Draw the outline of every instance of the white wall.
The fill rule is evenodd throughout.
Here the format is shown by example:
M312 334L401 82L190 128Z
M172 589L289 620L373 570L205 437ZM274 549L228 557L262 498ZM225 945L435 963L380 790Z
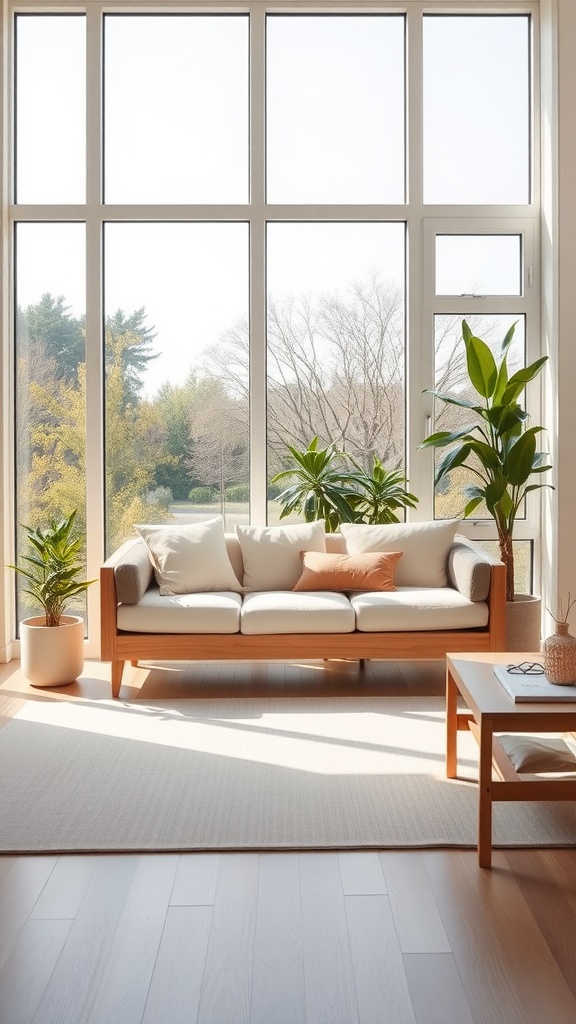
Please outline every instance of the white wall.
M555 612L559 595L565 602L569 591L576 597L576 220L576 140L575 117L576 91L576 0L542 0L542 152L543 212L542 249L543 271L542 321L545 350L551 356L550 371L545 396L545 416L554 468L555 493L546 492L543 546L543 596L545 605ZM544 627L544 636L552 627L553 623L548 615Z
M9 483L11 459L9 446L10 430L10 362L9 345L3 343L0 348L0 565L2 569L1 582L8 581L10 570L3 569L10 549L9 540L12 525L12 496ZM8 154L3 146L0 152L0 194L2 198L2 212L0 226L0 337L5 340L8 334L6 327L8 320L7 304L8 288L7 240ZM13 627L6 598L10 591L6 586L0 584L0 662L10 661L12 654L10 639L13 634ZM2 21L0 27L0 83L4 82L5 70L7 66L7 34L5 30L7 15L5 0L2 6ZM0 88L0 141L5 138L5 126L7 122L7 109L9 90Z

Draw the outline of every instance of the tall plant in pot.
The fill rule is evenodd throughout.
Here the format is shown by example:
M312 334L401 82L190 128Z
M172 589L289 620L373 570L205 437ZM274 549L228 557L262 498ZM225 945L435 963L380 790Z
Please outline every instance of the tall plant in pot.
M470 517L482 502L495 522L499 544L501 560L506 567L506 598L510 605L519 599L514 587L514 561L513 534L515 523L527 495L534 490L553 485L538 480L539 476L552 468L548 460L548 453L537 450L537 436L544 428L540 426L527 426L528 414L519 401L526 384L537 377L547 360L546 355L510 375L508 364L509 351L514 337L515 323L510 327L502 343L500 357L496 360L487 343L473 334L467 322L462 320L462 331L469 382L479 398L473 399L427 389L435 398L468 411L473 418L468 424L454 431L438 431L425 438L419 448L447 448L446 453L436 469L436 484L458 467L465 467L473 476L474 482L463 488L467 501L463 514L464 518ZM521 649L522 639L515 642L509 629L508 650Z
M47 528L23 526L30 553L22 555L21 564L9 566L25 580L23 591L32 598L33 603L43 608L43 614L24 619L20 624L21 669L24 675L34 686L54 686L66 684L76 679L83 669L84 620L81 616L63 614L73 598L85 592L95 580L85 580L80 554L84 538L73 533L76 514L74 509L69 515L59 520L50 519Z

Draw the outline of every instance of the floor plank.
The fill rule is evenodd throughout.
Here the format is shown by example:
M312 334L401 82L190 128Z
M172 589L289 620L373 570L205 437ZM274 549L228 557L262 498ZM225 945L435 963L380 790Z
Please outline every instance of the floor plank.
M258 854L232 854L220 859L212 925L206 958L206 964L198 1014L198 1024L247 1024L250 1018L251 990L258 879Z
M574 996L576 997L576 947L574 942L566 942L566 935L576 935L576 880L574 873L575 852L571 850L548 850L544 851L519 850L506 852L506 862L513 867L514 875L522 894ZM536 857L538 861L537 871L533 870Z
M259 878L251 1009L250 1024L306 1024L306 1010L299 861L296 853L280 853L259 858Z
M30 919L43 919L58 918L71 919L76 916L98 863L96 856L88 855L60 857L30 914Z
M345 896L345 905L358 1004L359 1024L378 1024L387 1019L397 1024L417 1024L409 991L397 934L392 915L388 896L363 896Z
M192 906L213 905L215 900L216 882L219 864L219 854L188 853L184 853L180 857L170 901L170 906Z
M387 888L378 853L374 851L345 851L338 854L343 893L347 895L375 895L387 893Z
M420 954L410 953L403 956L404 965L417 1024L475 1024L462 984L454 958L451 953L432 953Z
M188 1024L197 1020L203 976L213 911L210 906L169 906L166 920L141 1024Z
M539 1024L546 1020L567 1024L574 1016L574 1000L544 938L523 899L514 876L501 869L502 861L498 851L494 854L492 871L479 870L473 851L453 851L449 862L432 851L424 853L424 857L456 963L470 1006L483 1008L477 1024Z
M26 922L8 956L0 974L0 1019L8 1024L30 1024L34 1019L41 999L47 986L72 926L72 920L49 920L31 919Z
M10 866L0 886L0 968L2 968L18 936L57 863L57 858L51 857L20 857L10 858Z
M167 910L177 868L177 861L173 856L158 854L152 857L140 857L110 948L88 1020L90 1024L140 1024L143 1014L167 914Z
M353 968L350 951L347 924L337 856L321 853L300 854L301 887L307 1016L307 1021L313 1024L358 1024L359 1019Z
M136 855L98 857L98 864L45 993L39 1005L34 1024L88 1024L103 971L107 962L116 930L139 860Z
M380 853L380 861L389 895L392 912L399 938L400 946L403 953L437 953L452 952L436 902L422 856L419 852L409 858L397 851L385 851Z

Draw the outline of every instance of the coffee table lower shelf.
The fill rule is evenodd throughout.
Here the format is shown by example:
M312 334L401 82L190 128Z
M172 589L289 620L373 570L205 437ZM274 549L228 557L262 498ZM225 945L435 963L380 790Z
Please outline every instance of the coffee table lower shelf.
M541 655L530 654L490 653L478 654L448 654L446 661L446 774L448 778L457 778L457 732L469 729L476 738L479 748L478 861L481 867L490 868L492 853L492 804L496 801L541 801L576 800L576 778L546 779L528 779L517 774L495 733L576 732L576 702L548 703L514 703L493 673L494 664L526 660L541 660ZM458 696L464 700L468 710L458 710ZM494 768L500 779L494 779Z

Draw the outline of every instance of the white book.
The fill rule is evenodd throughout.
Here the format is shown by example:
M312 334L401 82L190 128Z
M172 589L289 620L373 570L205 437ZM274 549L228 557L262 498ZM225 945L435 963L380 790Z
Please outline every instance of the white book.
M496 676L503 685L515 702L571 702L576 701L576 683L567 685L554 684L549 681L544 674L532 675L523 675L509 672L505 665L494 665L494 671Z

